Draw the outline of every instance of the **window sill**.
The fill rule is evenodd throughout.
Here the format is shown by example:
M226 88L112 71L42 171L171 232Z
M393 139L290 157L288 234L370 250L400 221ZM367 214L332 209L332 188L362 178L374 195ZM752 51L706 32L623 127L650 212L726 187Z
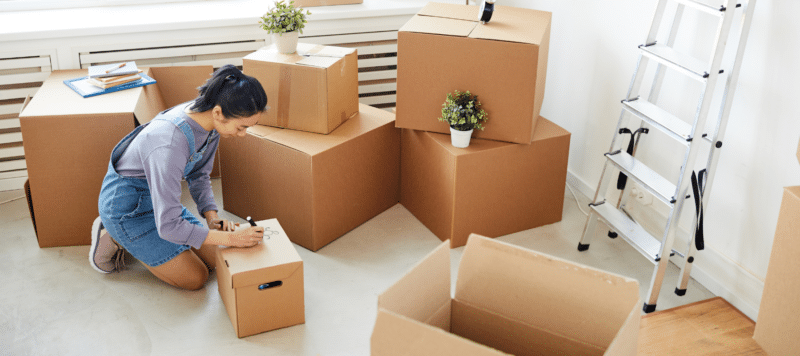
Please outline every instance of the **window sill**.
M47 10L8 12L0 12L0 42L9 42L84 36L199 29L213 27L248 26L258 26L258 18L272 6L272 1L258 0L218 0L181 3ZM309 21L318 21L414 14L427 2L422 0L363 0L362 4L316 7L308 8L313 13L309 17ZM460 4L460 0L443 1Z

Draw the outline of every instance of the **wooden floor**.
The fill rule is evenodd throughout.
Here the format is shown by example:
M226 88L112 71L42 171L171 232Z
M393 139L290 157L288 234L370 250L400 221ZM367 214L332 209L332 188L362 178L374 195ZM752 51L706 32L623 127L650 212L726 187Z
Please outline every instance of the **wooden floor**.
M642 317L639 338L639 355L684 355L767 355L752 338L756 324L721 297L717 297L671 309L651 313Z

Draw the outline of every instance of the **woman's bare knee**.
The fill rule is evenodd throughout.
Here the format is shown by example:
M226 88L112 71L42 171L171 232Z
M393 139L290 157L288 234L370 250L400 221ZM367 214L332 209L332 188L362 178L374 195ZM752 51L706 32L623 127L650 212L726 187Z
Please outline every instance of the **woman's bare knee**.
M191 290L197 290L202 289L209 277L209 272L205 264L193 251L185 251L172 259L157 267L152 267L148 266L148 268L155 276L171 285L182 289Z

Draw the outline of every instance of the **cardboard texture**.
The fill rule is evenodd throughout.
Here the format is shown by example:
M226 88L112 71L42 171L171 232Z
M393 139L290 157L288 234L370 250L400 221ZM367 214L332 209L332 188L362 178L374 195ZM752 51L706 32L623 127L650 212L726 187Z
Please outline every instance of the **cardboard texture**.
M216 255L219 292L236 333L239 338L281 328L305 323L303 262L276 218L255 223L265 228L265 235L261 244L251 248L219 248Z
M448 244L444 242L378 298L378 314L371 340L372 355L619 355L636 355L641 303L637 281L473 234L466 245L458 271L454 296L450 298L450 257Z
M472 137L527 144L532 142L544 95L550 31L551 13L542 11L500 6L496 6L491 21L484 25L477 23L479 7L453 4L429 3L398 31L397 127L443 133L450 133L447 123L438 121L447 94L459 90L476 94L489 118L483 131L476 130Z
M144 73L157 80L157 84L87 98L83 98L64 84L63 80L85 76L88 70L53 71L20 116L20 123L23 136L29 180L31 209L35 215L35 228L40 247L89 245L92 221L98 216L98 196L113 147L137 125L148 122L157 114L175 104L193 99L197 96L197 88L208 79L213 70L211 66L147 68Z
M469 147L461 149L452 146L449 135L420 131L402 130L401 177L400 203L443 241L450 239L452 247L463 246L470 233L478 233L485 236L495 237L517 232L560 221L562 214L569 147L570 133L546 119L540 117L533 142L529 146L490 140L472 139Z
M258 122L262 125L327 134L358 112L358 68L356 51L352 49L300 43L295 54L280 54L274 44L243 57L243 72L258 79L264 88L268 98L271 109L266 112Z
M223 209L241 217L251 216L256 219L278 218L293 242L313 251L317 250L399 202L400 137L399 130L394 127L394 114L365 105L360 105L360 112L328 135L323 135L258 125L249 128L247 138L221 139Z
M796 259L800 251L800 221L797 217L800 213L800 186L785 187L763 292L753 338L769 355L787 355L796 354L800 348L800 321L797 317L800 312L800 306L797 302L797 296L800 292L800 260Z
M363 0L294 0L296 7L310 7L325 6L336 5L355 4L359 4L363 3Z

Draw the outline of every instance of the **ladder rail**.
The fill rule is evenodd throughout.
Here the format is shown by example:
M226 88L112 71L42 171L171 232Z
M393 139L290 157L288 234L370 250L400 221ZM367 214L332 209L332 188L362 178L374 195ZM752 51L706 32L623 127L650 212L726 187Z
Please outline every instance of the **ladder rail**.
M717 81L720 75L719 71L724 56L727 40L733 19L734 10L725 14L719 24L709 73L698 110L694 120L693 137L699 137L705 129L705 121L708 115ZM671 251L678 228L680 214L686 199L682 199L682 193L688 189L690 174L694 166L694 162L698 154L698 145L691 145L684 157L684 161L676 188L675 195L676 201L667 222L667 227L662 242L660 256L667 256ZM647 299L644 307L645 311L654 310L662 284L668 261L662 258L650 282ZM737 1L733 0L726 0L727 8L734 9Z
M710 198L710 192L715 175L721 147L717 147L717 143L722 144L726 130L736 90L742 63L748 39L754 11L756 0L750 0L743 5L742 22L740 33L740 38L733 64L733 66L728 75L727 81L723 95L723 102L715 130L711 138L712 144L710 150L706 167L707 177L702 201L702 205L704 209L708 206ZM681 269L680 278L676 290L685 290L687 286L693 261L685 264ZM694 242L695 238L695 234L698 222L695 217L690 236L687 257L687 263L690 257L693 258L697 250Z

